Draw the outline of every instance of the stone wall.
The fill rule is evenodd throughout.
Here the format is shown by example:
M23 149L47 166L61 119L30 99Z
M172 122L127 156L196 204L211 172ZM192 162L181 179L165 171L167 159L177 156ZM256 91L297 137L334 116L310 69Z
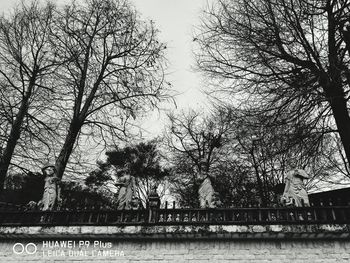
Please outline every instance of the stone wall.
M145 227L140 226L118 227L102 227L82 226L60 227L0 227L0 262L107 262L231 262L350 262L350 248L349 225L308 225L274 226L221 226L199 226L185 227L181 226Z

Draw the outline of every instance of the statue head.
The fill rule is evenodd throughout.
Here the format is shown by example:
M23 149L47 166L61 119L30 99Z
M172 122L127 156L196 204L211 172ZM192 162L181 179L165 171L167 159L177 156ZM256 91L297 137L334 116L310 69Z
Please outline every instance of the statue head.
M42 172L44 175L45 176L52 176L56 171L55 165L54 165L50 163L47 164L42 167Z
M294 176L294 178L298 178L302 180L307 179L309 179L309 175L302 169L294 169L287 173L287 178L292 179Z
M302 178L303 179L309 179L309 175L302 169L298 169L294 170L294 175Z

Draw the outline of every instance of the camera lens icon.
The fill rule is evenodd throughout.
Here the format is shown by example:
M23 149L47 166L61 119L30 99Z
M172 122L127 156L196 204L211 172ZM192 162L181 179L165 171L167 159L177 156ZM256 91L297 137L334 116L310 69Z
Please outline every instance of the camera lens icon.
M15 243L13 247L13 253L17 255L19 255L25 253L28 255L32 255L36 253L37 251L37 246L33 243L29 243L25 245L24 245L21 243Z

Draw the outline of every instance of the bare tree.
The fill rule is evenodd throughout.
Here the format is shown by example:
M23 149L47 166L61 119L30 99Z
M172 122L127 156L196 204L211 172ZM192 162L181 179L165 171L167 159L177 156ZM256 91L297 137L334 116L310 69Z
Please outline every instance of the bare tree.
M180 196L184 205L197 206L198 185L198 173L203 172L208 172L219 182L224 177L223 170L227 169L226 157L230 158L233 154L234 147L232 145L230 136L232 132L231 112L223 111L218 110L215 114L206 115L193 111L186 113L182 112L180 115L171 114L168 116L169 120L169 124L164 133L164 142L168 155L169 161L172 165L173 169L175 175L170 178L173 190Z
M56 106L59 112L63 113L60 129L67 131L61 150L56 160L57 176L62 177L69 159L79 138L93 136L101 146L111 144L114 138L123 138L126 131L126 127L131 118L155 106L158 102L166 97L163 67L164 63L163 52L166 46L156 40L157 31L153 28L153 24L139 20L137 12L124 0L87 0L81 6L74 2L65 8L55 29L56 37L56 51L63 60L69 60L61 70L57 72L56 78L61 87L61 98Z
M50 103L52 88L50 81L50 75L61 63L55 56L52 50L51 32L54 21L54 17L55 7L50 3L40 6L36 1L28 5L22 3L14 12L0 18L0 83L1 95L0 99L1 129L1 136L2 150L0 158L0 190L4 185L4 181L17 145L21 142L21 151L16 151L26 157L35 157L25 153L29 146L34 145L33 141L40 142L41 146L46 144L44 134L49 135L53 133L53 129L44 120L42 113Z
M222 111L211 116L204 116L199 113L191 110L188 114L184 113L180 115L170 114L168 116L170 123L169 127L165 130L165 141L170 150L174 155L174 160L178 162L177 167L181 169L184 165L184 171L187 169L199 171L203 169L209 171L213 163L220 161L220 152L224 150L222 146L228 142L228 136L232 127L230 121L230 113ZM200 164L204 161L205 163L204 167Z
M300 122L298 124L288 123L282 126L267 125L268 121L266 115L251 116L249 112L236 110L237 114L235 124L235 138L238 143L237 150L240 154L237 159L251 167L250 173L255 179L257 189L263 205L266 205L273 200L273 190L276 185L284 182L285 173L297 166L306 170L314 177L309 181L310 187L316 179L320 179L325 174L334 172L333 167L326 164L325 153L329 153L329 149L335 148L329 144L331 134L318 134L310 133L311 127L305 122L303 126Z
M264 206L275 204L274 190L276 185L283 183L286 172L297 167L305 169L312 177L308 184L308 188L314 188L321 181L332 176L341 170L336 149L333 141L333 134L311 133L309 123L287 123L283 126L267 125L269 116L251 114L250 110L243 110L235 107L229 111L218 108L214 111L222 113L205 118L199 114L194 112L188 115L180 116L170 116L171 124L167 129L166 140L171 152L170 160L177 175L172 178L172 183L176 192L180 195L186 204L191 204L196 194L195 188L196 172L201 169L199 162L204 159L208 164L206 168L214 177L213 183L225 205L250 204L257 202ZM246 194L247 188L251 193Z
M350 157L350 119L348 110L349 74L349 21L348 17L350 2L337 0L302 0L298 1L286 0L279 1L275 0L243 0L231 1L221 0L207 11L202 21L201 31L194 39L199 43L200 49L197 53L198 65L207 75L216 79L222 84L222 90L234 93L236 98L245 99L244 104L263 110L271 116L269 124L278 119L282 120L279 124L283 125L287 122L306 121L313 125L313 132L338 132L349 164ZM279 118L283 112L289 112L284 119Z

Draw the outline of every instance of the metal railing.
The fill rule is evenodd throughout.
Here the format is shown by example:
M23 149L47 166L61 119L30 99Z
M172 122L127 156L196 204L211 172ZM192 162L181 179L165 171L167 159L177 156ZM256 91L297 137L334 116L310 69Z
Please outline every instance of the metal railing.
M89 210L67 211L24 211L20 210L14 211L0 211L0 226L48 225L55 226L84 225L109 225L113 226L134 225L206 225L214 224L229 225L268 225L279 224L283 225L296 224L350 224L350 206L340 206L326 205L328 206L306 207L275 207L223 208L202 209L186 208L154 208L134 210Z

